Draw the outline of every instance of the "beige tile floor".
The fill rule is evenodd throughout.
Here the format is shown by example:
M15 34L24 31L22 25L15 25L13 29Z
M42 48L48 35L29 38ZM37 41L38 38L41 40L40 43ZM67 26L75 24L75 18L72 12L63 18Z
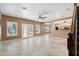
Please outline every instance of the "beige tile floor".
M66 43L67 45L66 39L54 37L50 34L45 34L47 35L38 36L25 39L20 39L16 40L18 39L5 41L4 42L0 42L0 56L67 56L68 54L67 47Z
M54 32L53 30L53 35L54 37L65 38L65 40L68 36L68 32L69 34L70 30L55 30Z

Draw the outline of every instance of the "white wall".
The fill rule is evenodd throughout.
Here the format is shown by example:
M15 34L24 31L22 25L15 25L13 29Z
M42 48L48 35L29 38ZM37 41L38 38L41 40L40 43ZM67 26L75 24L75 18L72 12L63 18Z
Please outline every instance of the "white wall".
M51 30L52 32L55 31L55 27L53 21L51 25Z

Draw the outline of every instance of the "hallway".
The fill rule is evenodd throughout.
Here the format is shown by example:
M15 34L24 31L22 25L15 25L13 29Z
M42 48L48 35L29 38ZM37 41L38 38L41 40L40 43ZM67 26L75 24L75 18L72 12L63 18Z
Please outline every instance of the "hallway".
M65 39L61 38L54 37L50 34L45 34L47 35L42 35L29 38L23 39L22 39L18 40L20 39L16 40L18 39L12 40L8 40L0 43L0 55L5 56L67 56L68 54L67 47L67 43Z

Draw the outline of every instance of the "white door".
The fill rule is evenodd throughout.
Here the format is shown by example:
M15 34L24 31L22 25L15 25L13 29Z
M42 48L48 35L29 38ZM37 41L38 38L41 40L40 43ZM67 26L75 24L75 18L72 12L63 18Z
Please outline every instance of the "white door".
M23 39L25 36L26 38L28 34L27 29L28 25L26 24L22 24L22 35Z

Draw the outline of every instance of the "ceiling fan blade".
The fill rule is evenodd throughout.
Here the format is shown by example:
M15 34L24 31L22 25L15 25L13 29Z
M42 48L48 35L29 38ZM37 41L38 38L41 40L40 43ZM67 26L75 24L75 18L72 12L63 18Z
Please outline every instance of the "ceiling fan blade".
M42 18L46 18L48 17L44 17Z
M46 17L40 17L43 18L48 18Z
M44 20L46 19L42 18L40 19Z
M39 19L46 20L44 19L48 17L42 16L40 13L38 16L38 21Z

